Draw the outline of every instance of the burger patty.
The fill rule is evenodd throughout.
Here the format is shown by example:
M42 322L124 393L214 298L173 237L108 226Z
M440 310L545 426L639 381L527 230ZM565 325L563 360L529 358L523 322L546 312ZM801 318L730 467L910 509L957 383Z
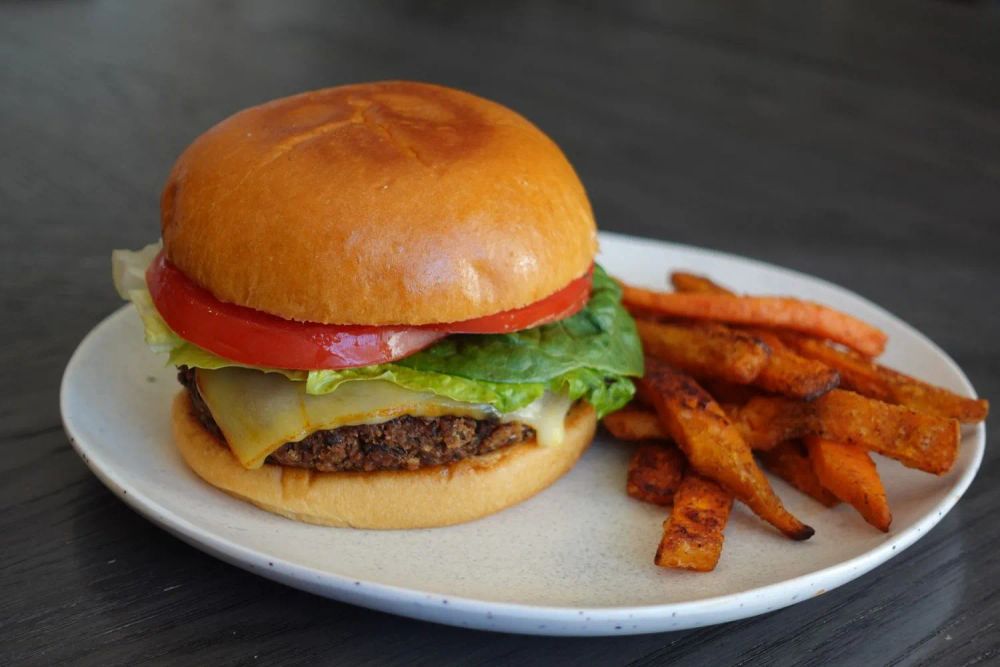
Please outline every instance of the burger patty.
M267 463L303 468L326 472L409 470L451 463L470 457L486 454L502 448L533 439L535 434L532 428L517 422L501 422L496 419L479 420L460 416L445 416L433 418L403 416L382 423L350 426L318 431L299 441L284 444L266 459ZM179 367L178 379L189 391L195 418L224 444L225 439L197 388L194 369Z

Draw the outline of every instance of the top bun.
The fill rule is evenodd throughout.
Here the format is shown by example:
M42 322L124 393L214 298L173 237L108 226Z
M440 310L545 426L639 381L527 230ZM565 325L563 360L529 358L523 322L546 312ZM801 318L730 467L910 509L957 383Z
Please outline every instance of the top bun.
M180 270L219 299L294 320L342 324L422 324L460 321L521 307L552 294L589 270L596 250L596 228L584 188L560 149L540 130L512 110L471 94L439 86L410 82L382 82L323 89L277 100L235 114L198 137L175 163L161 198L162 233L166 255Z

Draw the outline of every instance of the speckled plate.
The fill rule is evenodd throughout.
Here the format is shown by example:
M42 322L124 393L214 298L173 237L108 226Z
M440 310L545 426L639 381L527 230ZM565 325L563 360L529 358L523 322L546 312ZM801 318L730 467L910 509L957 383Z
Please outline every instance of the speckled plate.
M860 576L911 545L939 521L966 490L980 463L985 443L985 427L965 428L959 460L949 475L937 477L906 469L890 460L878 459L895 520L887 536L869 527L849 507L827 510L777 481L775 486L793 512L818 530L808 543L791 543L738 505L727 529L725 549L717 570L706 575L663 570L651 565L665 510L628 499L623 488L629 446L600 436L578 465L554 486L525 503L474 523L442 529L384 532L325 528L296 523L254 508L203 483L187 469L172 444L169 425L170 398L178 390L173 371L143 345L139 318L127 307L104 319L82 342L66 368L60 397L64 424L76 450L97 476L129 505L179 538L229 563L286 584L338 600L406 616L472 628L550 635L605 635L654 632L719 623L763 613L821 594ZM603 234L600 262L612 273L637 284L663 288L668 268L696 270L747 292L799 295L854 313L889 332L891 341L885 359L889 364L970 396L974 390L959 368L928 339L881 308L839 287L795 272L733 256L650 240Z

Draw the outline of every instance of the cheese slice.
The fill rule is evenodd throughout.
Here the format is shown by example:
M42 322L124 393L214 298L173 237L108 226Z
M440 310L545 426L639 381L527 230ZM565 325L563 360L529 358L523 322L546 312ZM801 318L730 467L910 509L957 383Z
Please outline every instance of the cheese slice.
M267 456L286 443L298 441L317 431L352 425L381 423L405 415L424 417L457 416L525 423L535 429L539 446L557 446L563 441L565 417L572 401L566 396L549 393L531 404L515 412L500 414L491 405L460 402L428 392L412 391L386 381L366 380L345 382L333 392L322 395L310 395L305 392L305 383L291 381L282 376L249 369L232 367L215 370L199 369L196 374L198 389L234 454L244 467L255 468L262 465Z

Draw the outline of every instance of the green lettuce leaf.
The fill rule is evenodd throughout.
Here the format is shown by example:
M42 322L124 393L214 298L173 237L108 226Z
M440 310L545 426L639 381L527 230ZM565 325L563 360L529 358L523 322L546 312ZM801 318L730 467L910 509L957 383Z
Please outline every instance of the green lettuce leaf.
M533 402L543 395L547 387L546 383L498 383L464 378L460 376L431 372L419 371L394 363L390 363L350 369L310 371L307 380L307 394L324 394L332 391L345 382L360 380L386 380L415 391L427 391L462 402L491 404L501 413L512 412Z
M411 369L455 375L483 381L508 382L513 378L520 382L548 382L571 371L583 368L601 371L609 375L640 375L643 367L642 351L633 320L622 307L620 287L598 266L594 268L592 295L584 309L575 315L557 322L509 334L452 335L423 351L396 362Z
M581 312L562 321L511 334L453 335L425 350L393 363L352 369L309 372L307 391L313 394L327 393L346 381L362 379L383 379L417 391L428 391L457 400L492 404L501 412L510 412L531 403L548 390L589 401L601 416L623 406L634 395L634 386L628 378L641 375L643 370L642 350L634 322L621 305L620 287L599 267L595 266L591 299Z
M191 343L182 340L181 344L169 350L168 365L185 366L213 370L229 367L237 367L253 369L268 373L275 373L283 375L292 381L307 381L310 372L302 370L279 369L247 365L221 357Z
M641 376L643 368L642 352L634 322L620 303L620 288L600 267L595 265L591 298L582 311L562 321L511 334L452 335L425 350L397 362L350 369L307 371L254 367L222 358L181 338L166 325L155 308L141 276L155 253L148 247L139 252L117 251L113 254L114 274L120 294L134 303L144 324L146 342L156 351L169 352L169 364L211 369L238 366L281 374L294 381L305 381L308 394L326 394L349 381L386 380L415 391L427 391L459 401L490 404L503 413L514 411L538 399L547 390L590 402L601 416L626 404L635 392L629 377Z

